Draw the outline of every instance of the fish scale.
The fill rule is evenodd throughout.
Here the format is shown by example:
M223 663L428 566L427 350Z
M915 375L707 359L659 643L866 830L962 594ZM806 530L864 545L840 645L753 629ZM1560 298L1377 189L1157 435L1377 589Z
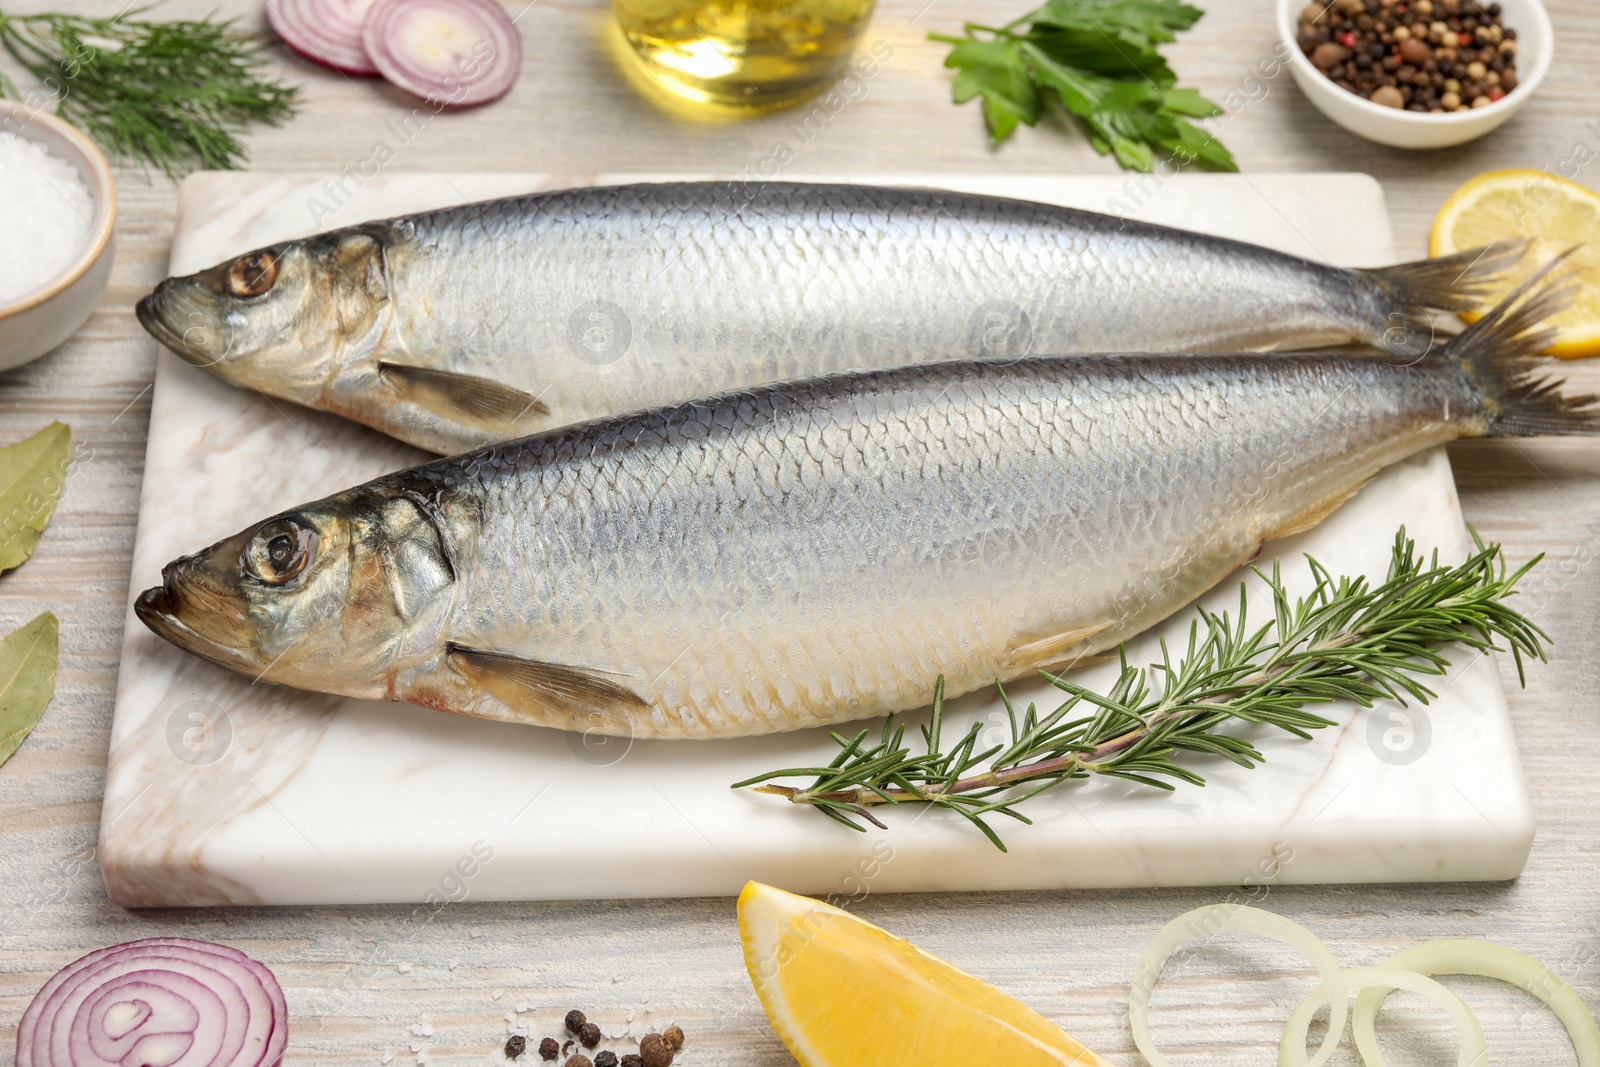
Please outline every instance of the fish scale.
M1353 438L1398 419L1391 397L1406 372L1345 360L1345 376L1373 377L1375 401L1346 416L1354 435L1310 429L1303 415L1328 399L1328 385L1291 360L1260 384L1235 360L1223 376L1201 361L1189 375L1144 376L1109 361L1045 360L894 371L862 385L800 385L636 420L619 436L638 443L620 454L597 445L612 427L500 447L501 465L449 460L394 481L443 486L441 502L455 546L472 562L451 616L451 639L475 647L536 649L543 660L595 669L644 690L672 663L681 669L650 691L650 717L629 727L639 735L728 735L811 725L858 713L870 692L891 707L919 704L929 691L927 645L954 694L1008 673L1004 650L1023 637L1113 622L1091 645L1100 648L1168 612L1249 556L1274 524L1371 474L1385 453ZM1248 456L1294 442L1298 473L1328 469L1331 475L1298 477L1283 501L1234 514L1196 544L1193 529L1232 496L1247 500ZM1148 567L1180 556L1203 559L1197 576L1168 582L1157 597L1136 590ZM530 531L565 532L531 542L561 549L512 567L497 556L501 546L530 545ZM793 706L781 707L751 670L754 664L789 679ZM1430 419L1407 431L1407 449L1454 435ZM864 474L848 463L859 435L833 431L868 427ZM1165 450L1162 438L1208 432L1196 448ZM897 619L933 620L928 638L908 638ZM618 507L640 483L656 486L647 506ZM670 634L713 633L683 654ZM1249 432L1220 431L1210 410ZM1139 602L1121 623L1114 615L1132 594ZM514 619L487 604L525 605ZM731 477L698 478L701 471L740 472ZM807 480L830 487L825 495L804 489Z
M249 257L185 278L169 279L140 305L140 321L179 355L242 386L356 419L422 447L450 453L523 434L785 380L954 359L1134 350L1184 352L1262 350L1355 342L1412 352L1424 308L1469 308L1519 248L1371 271L1343 270L1241 243L1055 206L930 190L771 182L754 189L726 182L569 189L374 222L262 250L274 266L265 292L237 296L231 271Z
M1564 395L1536 369L1552 334L1539 326L1571 296L1566 282L1533 292L1536 278L1439 350L1406 362L1336 354L1055 357L945 362L772 385L537 435L396 473L281 514L172 565L134 604L140 619L171 642L257 679L364 698L388 697L465 715L640 737L728 737L828 724L921 705L941 675L951 696L1097 652L1166 618L1254 556L1265 541L1315 525L1390 462L1460 436L1596 433L1600 398Z

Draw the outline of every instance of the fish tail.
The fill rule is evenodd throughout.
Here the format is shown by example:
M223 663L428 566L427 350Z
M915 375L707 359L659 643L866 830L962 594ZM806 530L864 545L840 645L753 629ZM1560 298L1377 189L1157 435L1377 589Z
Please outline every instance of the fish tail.
M1495 242L1482 247L1440 257L1362 271L1384 295L1383 321L1376 326L1381 333L1381 346L1394 355L1413 356L1426 352L1434 339L1430 311L1463 312L1480 307L1504 279L1505 272L1521 258L1530 243L1526 239Z
M1581 281L1575 274L1548 277L1571 250L1538 270L1485 315L1429 357L1453 365L1465 374L1480 417L1486 420L1485 435L1499 437L1600 434L1600 395L1561 393L1561 382L1542 373L1548 362L1539 354L1554 341L1557 331L1546 322L1570 303Z

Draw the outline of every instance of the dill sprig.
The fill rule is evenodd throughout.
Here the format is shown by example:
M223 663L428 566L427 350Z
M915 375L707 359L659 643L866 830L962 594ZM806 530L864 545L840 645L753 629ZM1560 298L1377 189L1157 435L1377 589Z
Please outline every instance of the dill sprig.
M905 723L889 716L877 744L869 744L866 729L852 737L831 733L841 752L828 766L779 769L734 784L810 806L856 830L885 826L870 810L879 804L932 804L965 816L1001 850L1006 848L986 817L999 814L1030 824L1018 805L1063 782L1100 775L1172 790L1176 781L1204 786L1204 777L1180 761L1185 754L1214 755L1251 769L1265 759L1249 740L1222 730L1233 722L1268 725L1303 738L1335 722L1306 708L1345 699L1367 708L1380 700L1429 702L1435 695L1420 679L1445 674L1451 664L1444 649L1458 643L1477 653L1510 651L1522 681L1525 657L1543 661L1548 634L1506 603L1539 556L1509 574L1499 544L1485 545L1473 531L1474 553L1455 567L1420 555L1402 527L1397 534L1386 578L1375 586L1362 576L1336 578L1308 555L1314 586L1305 597L1291 599L1275 561L1270 577L1256 570L1269 587L1273 618L1256 628L1248 624L1243 584L1236 616L1198 608L1182 655L1175 661L1163 639L1160 661L1142 669L1130 665L1123 645L1120 677L1104 695L1047 671L1040 674L1069 698L1044 717L1031 704L1021 718L1000 688L1009 721L1010 743L977 750L984 723L976 723L948 752L943 748L944 678L935 682L931 721L921 728L923 752L911 753ZM814 777L808 786L771 785L775 779Z
M235 29L234 19L153 21L136 18L151 8L144 7L113 17L92 17L56 12L22 15L0 14L0 47L43 84L42 94L58 99L57 115L82 129L114 155L156 167L174 179L196 168L233 169L247 156L239 137L253 123L279 124L293 115L297 89L263 75L262 37ZM0 94L27 100L15 83L0 72Z

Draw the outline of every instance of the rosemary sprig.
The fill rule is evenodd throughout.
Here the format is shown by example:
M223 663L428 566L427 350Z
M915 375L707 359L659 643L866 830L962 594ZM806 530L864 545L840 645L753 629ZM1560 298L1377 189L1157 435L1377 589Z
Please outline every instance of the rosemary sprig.
M111 17L93 17L57 12L13 16L0 10L0 47L45 86L39 95L58 99L57 115L81 128L114 155L156 167L174 179L195 168L232 169L247 155L238 137L253 123L279 124L293 115L297 89L262 75L264 39L234 28L234 21L216 19L157 21L139 19L149 6ZM12 80L0 73L0 95L29 100Z
M1102 695L1056 674L1040 674L1069 698L1046 716L1031 704L1020 719L1001 687L1009 721L1010 743L977 750L984 723L974 724L948 752L943 749L944 679L935 682L931 720L922 730L923 751L914 755L906 742L906 723L889 716L875 745L864 730L852 737L831 734L841 751L828 766L774 770L734 784L808 805L856 830L886 826L870 810L880 804L933 804L966 817L1002 851L1006 847L986 817L999 814L1030 824L1018 805L1060 783L1101 774L1172 791L1175 781L1204 786L1204 777L1179 761L1185 753L1210 754L1251 769L1265 759L1252 742L1221 730L1234 721L1271 726L1304 738L1334 722L1306 708L1345 699L1367 708L1380 699L1427 703L1435 695L1420 679L1444 674L1450 666L1444 646L1460 643L1475 652L1510 651L1523 681L1525 656L1544 662L1548 634L1506 603L1539 556L1509 574L1499 544L1485 545L1473 530L1474 553L1456 567L1420 555L1402 527L1396 536L1387 577L1375 587L1364 577L1335 577L1308 556L1315 584L1306 596L1291 600L1276 562L1268 578L1273 618L1254 629L1247 622L1243 584L1237 616L1197 609L1185 651L1176 661L1163 640L1160 661L1144 669L1129 665L1124 645L1119 680ZM804 786L770 784L777 779L814 777Z

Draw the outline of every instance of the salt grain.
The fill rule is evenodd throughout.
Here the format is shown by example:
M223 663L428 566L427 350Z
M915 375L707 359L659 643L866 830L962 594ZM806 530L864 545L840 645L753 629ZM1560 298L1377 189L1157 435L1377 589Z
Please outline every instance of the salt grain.
M0 303L6 303L45 284L68 267L90 240L95 204L75 165L49 152L43 145L10 132L0 132Z

